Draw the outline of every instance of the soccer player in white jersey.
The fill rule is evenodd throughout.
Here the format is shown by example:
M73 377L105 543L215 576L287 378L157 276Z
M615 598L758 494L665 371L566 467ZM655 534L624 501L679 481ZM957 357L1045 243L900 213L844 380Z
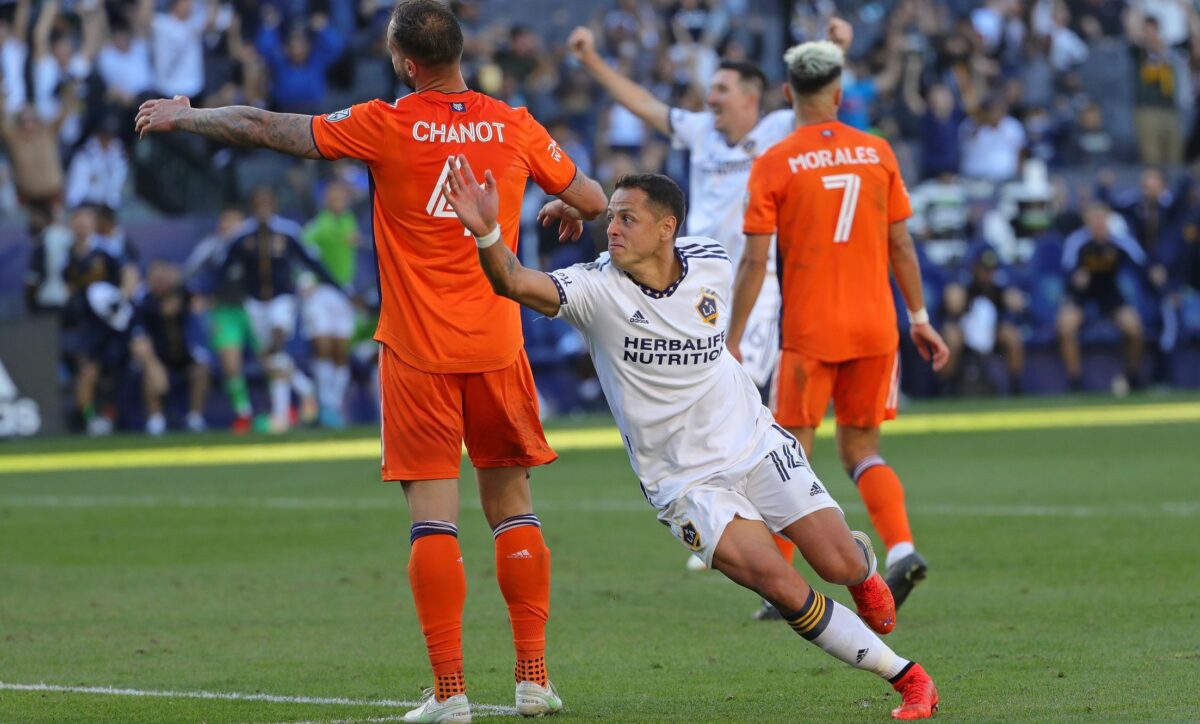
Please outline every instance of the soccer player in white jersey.
M744 244L742 217L750 168L755 157L792 132L795 118L787 109L761 114L762 98L767 82L763 71L751 62L722 61L710 81L706 101L709 110L697 113L670 106L630 79L609 66L596 50L593 34L587 27L576 27L567 40L568 48L586 70L616 101L653 128L670 137L674 147L690 151L689 198L686 233L715 239L730 257L736 269ZM763 286L741 345L742 363L758 387L766 388L778 359L779 288L768 279Z
M762 115L762 99L767 83L764 72L751 62L723 61L709 83L706 112L693 112L671 107L606 64L596 50L592 31L580 26L569 35L567 46L587 71L614 99L655 129L669 136L675 147L690 151L689 194L686 233L715 239L729 255L736 270L744 248L743 219L749 174L753 160L792 132L796 117L787 108ZM742 364L761 391L766 389L778 364L781 293L775 271L775 254L772 248L763 284L739 346ZM829 22L828 38L847 50L853 37L850 24L836 17ZM795 553L787 541L777 537L776 544L789 563ZM777 612L766 604L754 614L757 619L777 619ZM688 558L688 570L705 570L698 558Z
M796 632L839 660L887 679L904 699L891 715L899 719L928 718L939 706L936 686L920 665L897 656L871 629L884 634L894 626L894 604L878 572L868 536L848 530L841 510L811 470L797 441L773 420L748 375L724 346L734 272L725 250L710 238L676 236L685 205L681 188L665 175L647 174L620 178L608 207L608 251L596 261L547 273L526 269L499 239L497 182L489 169L481 186L464 156L457 156L443 189L447 200L476 241L481 265L495 292L547 316L565 319L583 333L642 491L659 518L692 553L733 580L773 602ZM848 586L863 620L809 586L797 570L783 559L772 538L772 529L791 540L822 579ZM583 228L565 204L555 200L541 210L544 223L560 221L560 238L577 237Z

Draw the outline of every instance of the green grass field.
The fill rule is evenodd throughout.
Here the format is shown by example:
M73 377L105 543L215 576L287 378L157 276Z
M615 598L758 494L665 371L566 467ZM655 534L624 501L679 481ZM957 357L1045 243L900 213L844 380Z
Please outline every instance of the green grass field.
M341 436L306 434L288 439L270 464L243 463L235 448L270 440L227 437L40 441L0 446L0 721L222 722L395 721L431 680L405 577L408 523L399 488L379 484L366 429ZM1139 413L1149 402L922 408L930 419L961 414L960 432L908 429L885 440L884 454L905 480L918 544L932 565L930 579L913 594L888 642L902 655L922 661L940 685L943 720L1200 720L1200 415L1168 412L1199 409L1193 396L1153 400L1157 413ZM751 622L756 597L713 574L686 573L684 549L653 518L620 450L606 446L605 427L593 421L578 431L559 430L561 461L534 474L535 499L555 561L549 663L571 719L621 721L885 721L898 698L882 681L838 663L779 624ZM491 539L468 478L460 527L469 588L464 634L470 695L481 716L512 717L511 644L505 611L494 580ZM819 439L814 464L857 528L869 525L852 486L834 462L832 440ZM849 604L845 590L819 583L822 590ZM81 450L110 457L70 458ZM185 454L199 443L203 461Z

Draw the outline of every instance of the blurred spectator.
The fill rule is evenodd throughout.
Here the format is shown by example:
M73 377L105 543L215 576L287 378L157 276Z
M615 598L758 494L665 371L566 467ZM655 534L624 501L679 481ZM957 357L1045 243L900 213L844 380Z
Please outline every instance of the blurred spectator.
M175 379L185 378L188 394L188 412L184 422L186 429L192 432L201 432L207 429L203 413L210 382L210 356L204 342L199 322L194 313L191 297L183 287L179 267L165 262L155 260L147 269L145 292L138 302L131 334L131 357L141 367L143 395L146 411L146 433L156 436L163 434L167 428L163 399L168 394Z
M293 25L287 32L286 44L280 39L280 16L273 6L266 6L256 46L271 74L271 94L272 108L281 112L315 114L323 111L327 92L326 75L343 51L345 42L340 32L330 24L326 15L318 13L311 16L308 29L300 24Z
M352 287L356 273L356 253L361 241L356 217L350 206L350 188L342 182L333 182L326 186L323 210L304 227L303 236L306 243L315 248L318 257L338 286L308 284L303 291L303 324L306 335L313 345L314 360L312 365L320 408L318 420L322 426L338 429L346 426L343 404L350 380L349 356L351 339L355 328L355 310L343 290Z
M1168 279L1168 268L1182 241L1182 226L1191 184L1189 176L1183 176L1178 189L1174 191L1168 189L1163 172L1156 168L1143 169L1139 188L1119 191L1112 188L1114 180L1111 172L1101 174L1096 197L1105 202L1125 220L1130 235L1138 242L1146 257L1148 265L1147 274L1156 295L1162 295L1166 290Z
M118 136L126 143L134 141L133 123L137 105L148 96L154 88L155 80L151 61L149 41L153 19L153 3L142 0L132 18L119 14L110 27L107 41L100 50L97 59L97 71L104 88L104 100L111 113L115 113L119 124Z
M116 209L122 206L128 167L124 145L118 137L119 121L115 115L108 114L103 118L95 132L73 156L66 176L66 204L72 208L82 203L101 205Z
M1063 159L1067 165L1094 169L1112 162L1116 146L1112 135L1106 126L1101 108L1096 104L1090 102L1081 108L1075 120L1074 127L1067 132L1067 142L1065 146Z
M38 204L47 204L56 209L62 205L64 178L63 165L59 147L59 131L68 113L68 106L64 104L56 118L49 122L41 120L32 106L26 105L14 114L6 114L0 121L0 134L7 147L13 168L14 184L20 201L23 205Z
M1160 31L1157 18L1143 16L1137 9L1131 9L1127 16L1127 33L1132 53L1135 76L1134 120L1140 161L1146 165L1178 165L1183 159L1183 134L1180 104L1190 86L1185 62L1177 51L1168 46Z
M1088 47L1071 26L1071 12L1064 2L1054 2L1052 24L1048 31L1050 43L1049 50L1050 65L1058 72L1065 72L1071 70L1085 62L1089 53Z
M909 222L910 231L923 247L926 255L933 263L946 268L956 268L965 257L971 236L970 213L966 191L959 178L953 172L946 172L935 178L923 182L913 188L910 195L913 214Z
M18 0L11 18L0 13L0 100L4 101L0 106L0 112L6 116L19 110L28 102L24 75L28 49L25 41L30 15L30 0Z
M154 13L151 28L151 57L153 66L155 91L167 98L179 95L195 98L199 97L205 88L205 73L203 36L211 28L215 27L219 6L217 0L168 0L167 11ZM153 0L138 0L146 5L153 7Z
M31 314L49 313L58 315L62 313L70 294L66 279L66 274L73 239L71 230L56 221L53 207L45 203L31 205L27 210L27 222L32 244L29 266L24 279L26 310Z
M999 183L1016 177L1026 141L1026 135L1021 123L1009 115L1007 102L997 96L986 101L975 117L966 119L960 129L960 136L962 159L962 173L965 177Z
M1143 340L1143 323L1137 311L1126 298L1118 283L1118 276L1124 269L1135 268L1140 274L1147 259L1137 242L1125 235L1111 231L1109 207L1101 202L1093 202L1084 210L1084 226L1069 236L1064 243L1062 265L1066 278L1066 294L1060 308L1057 324L1061 354L1071 389L1082 390L1082 364L1079 340L1079 332L1089 314L1111 319L1120 331L1124 346L1125 368L1124 379L1116 381L1115 388L1140 389Z
M1009 394L1021 394L1024 365L1024 342L1017 322L1026 305L1024 294L1010 282L997 254L991 247L983 246L973 255L965 281L949 283L944 291L943 334L951 353L950 360L940 373L953 392L992 391L986 379L986 359L998 346L1006 361Z
M101 40L104 9L99 3L91 3L84 12L82 20L83 40L78 50L73 31L63 15L59 15L59 0L48 0L43 4L33 32L32 53L32 99L39 118L46 122L58 122L62 143L70 145L78 141L82 133L82 90L90 74Z
M928 101L919 93L918 82L919 73L914 68L905 74L904 98L909 111L919 119L920 165L922 178L928 179L946 174L958 174L962 163L959 132L966 118L949 88L942 84L935 84L928 89ZM920 59L919 55L910 55L907 62L919 67Z

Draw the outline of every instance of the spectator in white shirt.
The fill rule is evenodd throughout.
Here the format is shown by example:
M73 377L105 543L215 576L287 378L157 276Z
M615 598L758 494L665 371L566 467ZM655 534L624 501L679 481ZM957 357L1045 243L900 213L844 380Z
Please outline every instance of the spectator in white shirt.
M1006 102L1000 98L993 98L983 105L976 117L966 119L960 128L960 142L962 150L962 174L969 178L997 183L1008 181L1017 175L1026 141L1026 135L1021 123L1009 115Z
M18 0L11 23L5 17L0 17L0 97L5 99L0 113L10 114L16 112L27 103L27 95L24 77L24 71L28 50L24 40L28 26L28 20L30 12L30 0Z
M197 12L192 0L170 0L167 13L158 13L154 16L151 35L151 53L156 91L167 98L179 95L195 98L203 92L205 81L203 35L215 22L218 5L214 0L208 0L205 12Z
M90 6L82 11L83 41L78 51L75 46L75 39L70 33L54 26L59 13L59 0L49 0L43 5L34 29L32 47L33 54L32 89L33 103L39 117L47 123L59 117L63 104L63 92L81 93L97 52L103 27L103 7L97 3ZM60 140L66 145L71 145L78 141L82 132L81 114L73 113L66 117L60 131Z
M72 208L86 203L120 209L123 199L123 192L128 171L128 164L124 145L118 137L118 118L112 115L104 117L96 131L74 155L68 168L65 194L67 206Z

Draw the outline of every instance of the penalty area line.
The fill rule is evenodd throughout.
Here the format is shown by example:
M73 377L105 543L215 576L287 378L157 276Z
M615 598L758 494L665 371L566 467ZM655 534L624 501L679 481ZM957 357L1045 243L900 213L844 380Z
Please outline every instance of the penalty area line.
M413 708L421 702L384 699L373 700L338 697L322 697L283 695L262 693L195 691L150 690L99 686L66 686L41 683L25 684L0 681L0 690L34 692L119 696L143 698L186 699L236 701L316 705L328 705L387 708ZM513 715L517 713L515 707L489 704L471 704L472 712L481 715ZM364 719L351 721L388 721L391 719Z

